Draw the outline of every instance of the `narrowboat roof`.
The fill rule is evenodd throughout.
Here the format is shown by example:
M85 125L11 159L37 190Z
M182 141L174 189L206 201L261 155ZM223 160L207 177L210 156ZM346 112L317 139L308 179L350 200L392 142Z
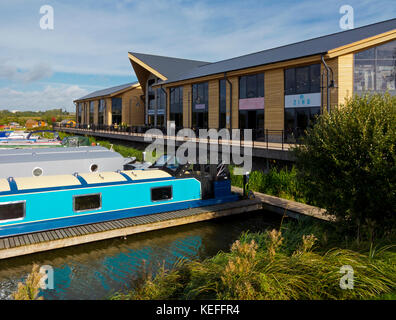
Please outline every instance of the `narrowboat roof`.
M57 188L78 186L95 185L117 183L123 182L128 183L135 181L149 180L152 181L157 179L161 180L165 178L174 178L169 174L163 170L155 169L147 169L145 170L135 170L115 172L87 173L79 175L73 175L69 174L63 175L43 176L35 177L18 177L13 179L13 183L15 183L17 190L23 191L28 190ZM11 190L10 183L7 179L0 179L0 193L13 191L18 192L15 190Z
M93 159L119 159L123 157L119 153L111 151L103 147L80 147L76 148L52 148L30 149L14 149L0 150L0 164L11 163L29 163L31 162L36 163L46 161L59 161Z
M10 191L10 187L8 181L5 179L0 179L0 192L5 192Z
M58 175L56 176L52 176L30 177L22 177L14 179L17 186L18 190L27 190L34 189L51 188L65 186L77 186L81 184L77 177L70 175Z

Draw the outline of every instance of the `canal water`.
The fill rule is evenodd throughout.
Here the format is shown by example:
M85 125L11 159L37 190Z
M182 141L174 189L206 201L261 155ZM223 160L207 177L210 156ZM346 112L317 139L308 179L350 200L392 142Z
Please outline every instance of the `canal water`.
M242 233L247 231L256 232L279 226L280 220L279 216L266 211L250 213L155 231L130 236L125 239L114 239L15 258L0 260L0 299L10 299L10 294L16 290L18 282L25 280L34 263L40 265L50 265L54 271L54 289L42 291L44 298L52 300L65 299L106 299L115 292L131 289L146 272L154 272L160 266L164 265L167 270L181 259L202 259L215 255L219 250L228 251L231 245Z

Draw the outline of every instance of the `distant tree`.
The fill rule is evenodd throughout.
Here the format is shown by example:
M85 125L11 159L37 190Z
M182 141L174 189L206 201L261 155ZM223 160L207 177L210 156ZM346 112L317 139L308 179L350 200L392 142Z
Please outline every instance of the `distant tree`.
M360 233L362 227L381 232L396 227L396 155L395 151L396 139L396 97L376 94L361 97L357 96L349 100L343 105L319 117L316 124L311 128L307 130L303 145L295 150L300 180L306 187L308 195L316 204L326 209L330 214L334 214L343 225Z

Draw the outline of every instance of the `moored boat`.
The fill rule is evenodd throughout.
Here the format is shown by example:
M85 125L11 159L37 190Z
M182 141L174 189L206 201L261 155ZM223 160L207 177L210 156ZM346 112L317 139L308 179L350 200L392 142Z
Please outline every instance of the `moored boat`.
M238 200L239 196L231 192L230 176L221 171L213 174L213 170L206 170L201 166L199 171L194 170L194 166L186 165L175 171L155 169L121 171L115 172L87 173L71 175L65 175L0 179L0 237L50 230L118 219L223 203Z
M34 149L0 149L0 178L16 177L23 177L57 175L80 173L97 172L123 170L125 165L136 158L124 158L118 153L99 146L90 146L88 147L48 148Z

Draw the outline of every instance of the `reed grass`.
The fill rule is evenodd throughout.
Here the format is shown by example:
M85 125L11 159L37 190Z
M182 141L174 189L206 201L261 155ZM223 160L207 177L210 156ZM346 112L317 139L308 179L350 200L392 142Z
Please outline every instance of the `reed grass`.
M277 230L273 230L260 233L244 233L232 246L229 252L220 252L213 257L200 261L185 261L169 271L162 270L155 276L127 294L115 296L119 299L222 299L257 300L293 300L308 299L312 300L333 299L377 299L382 297L388 299L393 298L396 291L396 255L392 246L381 247L373 254L372 250L362 249L358 251L337 247L329 249L323 247L315 234L299 234L299 242L295 241L296 235L291 240L292 226L287 226ZM341 277L340 268L345 265L353 266L354 273L354 289L341 289L340 284ZM294 250L287 249L291 242Z

